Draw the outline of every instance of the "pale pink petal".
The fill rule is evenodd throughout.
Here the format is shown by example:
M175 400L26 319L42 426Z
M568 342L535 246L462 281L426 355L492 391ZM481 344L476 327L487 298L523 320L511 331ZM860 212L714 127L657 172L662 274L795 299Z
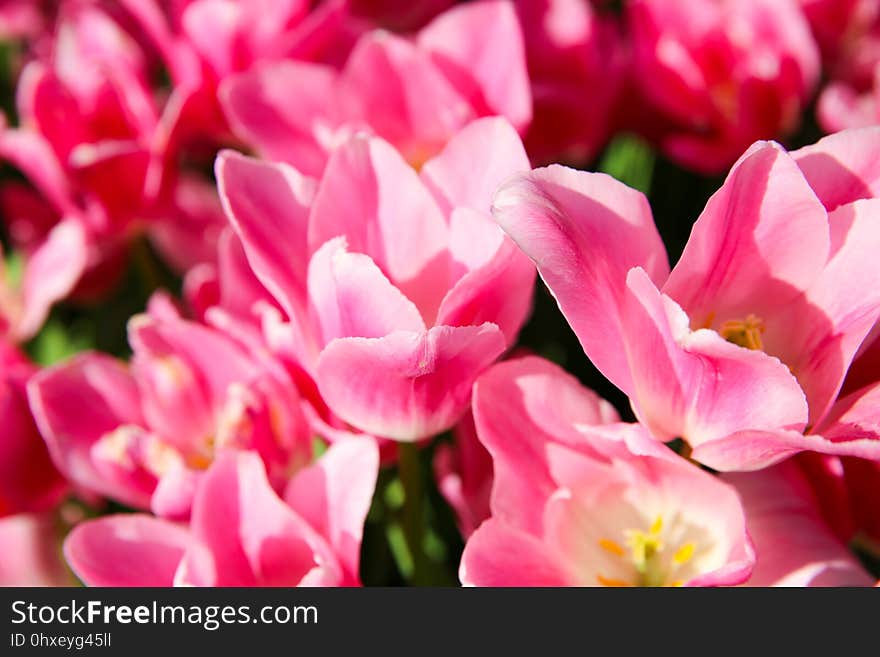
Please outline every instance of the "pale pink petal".
M529 170L529 160L519 136L507 120L497 117L474 120L454 136L439 154L426 162L420 172L421 178L434 194L442 208L447 214L453 207L465 207L482 212L488 212L491 208L493 195L499 186L515 173L523 173Z
M484 322L493 322L502 330L508 345L514 344L517 336L531 310L536 271L534 265L509 238L500 235L500 244L489 260L466 272L455 284L443 299L437 314L436 324L454 326L478 325ZM458 218L469 211L458 209L453 214L453 234L461 233L463 240L468 233L473 241L474 230L467 231L477 222L468 220L458 229ZM481 222L486 220L481 216L471 218ZM497 231L498 227L490 223L489 228ZM454 257L457 249L452 249Z
M504 116L519 130L525 130L532 116L532 99L522 33L513 3L502 0L490 0L452 8L437 17L417 35L417 44L432 54L435 61L457 88L481 114L492 114Z
M266 159L288 162L307 175L320 175L327 160L329 143L324 143L342 120L336 116L340 109L336 97L336 82L338 74L330 67L312 63L292 61L281 61L262 64L247 72L229 77L221 84L219 94L227 118L233 130L242 140L251 145Z
M337 416L365 432L404 441L412 441L432 436L449 428L460 418L470 403L471 387L477 376L502 353L505 347L504 337L494 324L484 324L480 326L456 327L439 326L422 333L394 332L382 338L343 338L330 343L323 351L318 362L317 381L322 397Z
M82 276L88 264L89 250L86 233L77 219L64 219L49 232L46 240L31 254L26 263L22 288L24 309L20 322L16 328L16 335L22 340L33 336L43 324L53 304L69 295Z
M621 308L627 271L634 266L643 266L657 284L662 283L668 272L666 253L652 219L650 208L644 195L603 174L587 173L554 165L517 178L501 187L495 198L493 214L500 225L537 265L538 269L588 356L603 374L624 391L633 389L621 333Z
M64 543L64 554L69 564L78 577L87 585L103 587L112 586L168 587L173 584L176 571L190 540L186 527L150 516L138 514L107 516L80 524L71 531Z
M833 403L855 354L880 315L880 270L877 265L877 255L880 251L880 200L868 199L837 207L830 215L832 246L831 257L808 292L766 318L764 349L782 360L797 378L807 397L810 409L810 425L819 422Z
M391 145L381 139L355 136L333 153L319 187L309 221L309 249L313 252L330 239L344 235L351 251L369 255L395 286L416 304L427 324L432 324L443 295L446 291L448 227L433 198L414 170Z
M368 255L347 252L344 236L327 241L313 256L309 264L308 283L310 302L325 345L337 338L353 337L380 338L396 330L419 332L425 330L425 325L416 306L399 291L384 275Z
M432 156L466 123L477 116L466 99L433 61L429 53L407 40L384 31L374 31L359 40L344 67L340 81L341 88L351 106L349 117L368 125L373 132L392 143L410 163L419 165Z
M288 504L324 536L337 555L346 575L346 584L359 584L359 564L364 522L372 501L379 465L379 451L375 440L368 438L350 438L331 445L323 456L314 464L298 472L287 487L284 497Z
M43 370L34 376L28 383L28 399L36 422L48 446L53 460L61 472L74 483L87 489L96 491L135 506L148 507L151 490L132 486L132 482L105 479L93 460L92 448L106 435L125 425L134 426L142 423L137 387L134 380L122 363L106 355L95 353L84 353L66 362ZM83 409L88 409L87 421L83 421Z
M59 553L59 538L57 534L56 517L50 513L44 514L19 514L0 518L0 547L4 554L4 558L0 563L0 587L29 587L72 586L74 582Z
M797 431L741 431L716 440L711 440L696 446L693 451L692 458L719 471L739 471L746 472L767 468L800 452L813 451L824 454L856 457L880 462L880 441L874 437L866 438L848 437L842 440L836 436L832 439L828 439L818 434L805 435Z
M542 524L543 504L556 488L548 466L545 445L552 442L583 443L582 436L575 426L602 424L618 421L619 417L613 407L556 365L536 357L524 357L495 365L479 378L474 387L473 413L479 439L492 455L495 475L491 504L494 516L533 533L540 533Z

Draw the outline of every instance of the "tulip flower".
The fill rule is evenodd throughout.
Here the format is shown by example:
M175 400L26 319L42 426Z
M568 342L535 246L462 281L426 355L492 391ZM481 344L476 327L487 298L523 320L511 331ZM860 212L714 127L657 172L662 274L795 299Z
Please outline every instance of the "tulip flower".
M355 131L367 131L390 142L416 167L437 154L458 131L478 117L497 115L504 116L521 132L531 119L531 99L521 32L513 5L505 0L490 0L458 6L440 15L410 39L379 30L361 36L340 72L325 65L288 61L269 63L228 79L219 89L226 115L236 134L268 159L285 161L308 175L319 176L331 151ZM290 103L290 93L297 94L297 102Z
M634 126L650 135L656 134L663 151L677 162L702 173L722 173L752 141L784 135L793 131L819 77L819 53L806 22L794 0L635 0L626 5L632 40L635 84L650 109L639 114L640 125Z
M523 31L528 69L534 103L534 117L524 137L527 150L534 163L558 161L584 162L595 156L608 138L616 124L620 98L629 72L622 36L615 22L599 14L591 3L578 0L518 0L515 4Z
M194 497L192 515L187 525L142 514L110 515L78 525L65 540L64 553L75 573L89 586L358 586L362 527L373 495L378 468L378 452L374 441L356 439L331 446L318 461L297 473L288 483L282 499L270 485L262 460L253 452L225 451L207 470Z
M468 539L459 570L464 585L497 586L712 586L740 584L748 577L755 561L739 500L734 489L652 440L641 426L615 423L616 414L609 405L556 366L537 358L530 357L498 364L481 377L475 386L473 407L478 436L492 455L495 473L491 502L492 514Z
M264 459L270 478L278 485L311 458L311 435L302 414L297 389L282 368L248 351L244 346L220 331L176 317L141 315L129 321L129 341L134 352L130 367L106 355L88 351L38 373L27 385L31 409L56 465L76 486L136 508L150 509L158 515L173 518L187 518L198 482L217 454L231 448L252 449Z
M851 361L880 314L880 267L875 256L880 245L880 200L865 197L827 211L810 182L847 173L851 191L868 189L872 167L847 169L847 153L839 141L793 157L776 143L758 142L742 156L696 222L679 262L671 273L645 197L607 176L552 166L518 177L501 188L493 203L496 220L532 258L592 362L629 397L638 418L661 440L685 439L698 461L720 470L761 469L802 450L880 459L880 441L875 428L878 408L864 392L832 409ZM816 184L828 204L833 200Z
M229 152L221 154L216 167L221 197L255 275L286 313L289 350L300 366L313 377L322 397L334 414L362 432L403 441L423 439L450 428L467 410L473 380L513 342L530 308L534 267L492 223L489 212L492 190L513 172L527 170L528 160L514 129L498 118L478 120L465 128L417 173L390 144L379 138L357 135L335 151L318 185L287 165L262 162Z

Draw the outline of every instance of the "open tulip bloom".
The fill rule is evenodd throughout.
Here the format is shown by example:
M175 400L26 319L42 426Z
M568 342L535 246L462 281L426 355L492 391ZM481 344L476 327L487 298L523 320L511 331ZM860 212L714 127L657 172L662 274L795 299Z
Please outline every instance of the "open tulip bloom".
M590 360L629 397L636 416L658 440L682 439L693 449L692 458L720 471L761 469L803 450L880 459L880 408L875 385L836 399L851 362L880 315L880 201L869 197L877 182L876 153L880 132L872 129L854 134L843 133L791 154L773 142L757 142L740 158L697 220L680 260L671 271L645 197L606 175L552 166L521 175L506 183L495 196L493 212L497 221L535 263Z

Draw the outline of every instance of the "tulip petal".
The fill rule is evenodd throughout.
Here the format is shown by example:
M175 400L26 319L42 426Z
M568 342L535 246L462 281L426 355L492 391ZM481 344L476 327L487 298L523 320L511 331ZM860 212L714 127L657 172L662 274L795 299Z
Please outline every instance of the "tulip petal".
M325 345L337 338L353 337L374 338L382 337L396 330L425 331L425 325L416 306L391 284L369 256L358 253L348 253L344 238L336 238L328 241L315 253L310 262L308 274L308 285L311 307L315 312Z
M171 522L140 514L119 515L107 516L80 524L71 531L64 544L64 554L71 567L79 578L89 586L120 586L167 587L172 586L176 571L189 542L189 533L186 528Z
M505 347L504 337L496 325L486 323L480 326L455 327L439 326L420 333L398 331L381 338L344 338L331 342L323 351L318 362L317 381L321 395L336 415L360 429L374 435L412 441L431 436L450 428L466 410L470 401L471 387L477 376L502 353Z
M501 187L494 200L493 214L500 225L537 265L539 273L556 299L564 316L577 335L585 352L603 374L625 392L633 388L622 338L621 310L627 270L635 266L643 266L655 282L662 283L668 273L667 257L644 196L604 174L588 173L553 165L516 178Z
M522 32L513 2L492 0L453 8L443 13L419 32L416 40L419 47L432 53L434 60L461 92L480 113L505 116L518 130L524 130L532 117L532 100Z
M682 307L691 319L692 328L705 327L753 314L762 317L808 288L820 270L817 264L826 262L829 251L829 232L826 212L795 163L778 144L758 142L733 167L722 187L712 196L694 227L683 253L662 290Z
M569 572L560 558L544 543L528 533L507 525L501 520L489 518L469 538L463 554L459 571L459 578L464 586L573 586L578 584L573 574Z
M359 585L359 572L360 554L364 523L372 501L379 465L379 451L374 439L366 438L352 438L332 444L321 458L314 464L298 472L287 487L284 497L288 504L325 537L338 556L341 564L346 572L346 584Z
M215 169L220 197L226 214L239 236L252 268L258 278L292 318L303 312L307 295L305 284L308 263L307 232L308 210L314 191L313 182L285 164L274 164L246 157L231 151L223 151L217 158Z

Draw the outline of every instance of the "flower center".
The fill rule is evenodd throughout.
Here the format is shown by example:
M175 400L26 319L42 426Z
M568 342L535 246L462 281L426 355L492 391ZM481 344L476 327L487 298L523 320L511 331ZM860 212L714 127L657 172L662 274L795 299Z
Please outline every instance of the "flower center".
M729 320L723 323L718 331L722 338L736 345L753 350L763 350L763 344L762 335L765 329L764 323L762 319L750 313L744 320Z
M639 529L626 529L623 533L623 544L609 538L602 538L597 542L601 548L618 559L629 562L634 568L635 576L632 581L606 577L600 573L596 575L598 583L607 587L623 587L636 586L643 587L682 586L683 580L673 579L676 571L692 559L695 551L695 543L689 542L675 547L674 552L667 550L663 537L663 518L659 515L646 531ZM672 554L671 560L667 557Z

